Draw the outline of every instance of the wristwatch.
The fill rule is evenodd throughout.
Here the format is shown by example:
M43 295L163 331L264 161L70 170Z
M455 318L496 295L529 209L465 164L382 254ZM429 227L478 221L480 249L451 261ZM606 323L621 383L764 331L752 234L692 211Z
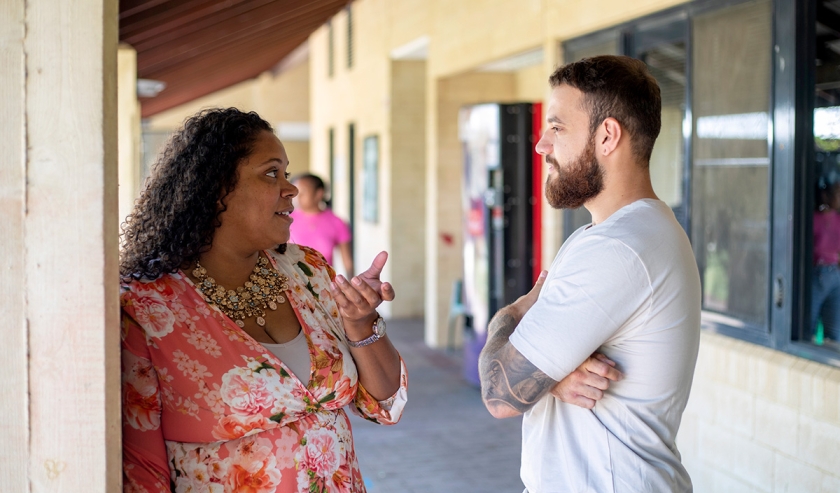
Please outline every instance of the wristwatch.
M348 344L350 347L357 348L363 347L372 344L385 336L386 328L386 322L380 314L374 322L372 328L373 330L373 334L365 339L355 342L348 339Z

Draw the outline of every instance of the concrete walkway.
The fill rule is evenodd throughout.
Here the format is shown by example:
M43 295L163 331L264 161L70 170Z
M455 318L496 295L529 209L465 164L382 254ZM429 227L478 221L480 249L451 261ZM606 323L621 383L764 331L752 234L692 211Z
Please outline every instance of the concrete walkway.
M406 362L409 373L409 401L401 421L393 427L377 426L352 415L355 445L361 468L369 493L521 493L524 488L519 479L521 419L498 420L489 415L481 400L479 390L468 384L461 376L460 353L431 350L423 342L423 322L418 320L388 320L388 334Z

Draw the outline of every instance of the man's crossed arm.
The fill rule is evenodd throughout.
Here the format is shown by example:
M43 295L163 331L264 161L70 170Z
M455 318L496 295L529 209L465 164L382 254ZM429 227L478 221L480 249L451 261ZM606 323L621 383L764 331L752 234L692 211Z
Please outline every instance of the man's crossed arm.
M482 397L487 408L494 417L500 418L516 416L527 411L557 383L536 367L509 343L509 339L520 319L510 313L511 305L501 310L491 321L488 328L488 339L479 359L479 369L482 391Z
M509 338L524 315L536 302L547 273L543 272L530 292L512 304L500 310L493 318L488 327L488 340L478 360L483 402L494 417L501 418L517 416L529 410L537 401L550 392L562 401L590 409L601 399L610 382L620 379L621 375L615 367L615 363L599 353L594 354L580 365L575 371L558 383L540 370L527 359L509 342Z

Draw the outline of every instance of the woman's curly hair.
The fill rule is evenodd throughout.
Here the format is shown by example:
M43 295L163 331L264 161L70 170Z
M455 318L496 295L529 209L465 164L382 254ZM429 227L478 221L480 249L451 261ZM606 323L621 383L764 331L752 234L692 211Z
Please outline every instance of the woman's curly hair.
M188 119L182 128L172 136L153 167L132 213L123 225L120 276L125 282L134 279L156 279L165 273L171 273L196 260L211 245L215 229L220 225L219 216L225 209L223 199L236 187L238 164L252 152L254 143L261 132L272 131L271 125L253 112L243 112L235 108L205 110Z

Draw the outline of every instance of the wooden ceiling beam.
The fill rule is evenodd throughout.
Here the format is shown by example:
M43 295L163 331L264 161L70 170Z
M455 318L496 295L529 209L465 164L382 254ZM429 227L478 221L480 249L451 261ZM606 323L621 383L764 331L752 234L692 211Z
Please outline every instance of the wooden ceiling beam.
M244 47L249 50L260 49L289 37L294 37L303 32L310 33L323 23L321 16L314 16L307 19L298 19L288 22L278 17L269 19L245 29L226 35L219 33L215 35L208 33L179 45L169 44L152 50L138 51L138 72L153 72L163 70L170 66L174 66L189 62L196 57L205 53L214 54L226 50Z
M249 60L240 61L238 71L228 71L216 69L199 78L194 78L189 84L177 83L177 79L173 80L173 87L165 90L156 98L141 99L141 114L144 118L168 109L247 80L254 78L272 66L274 58L267 54L257 54Z
M170 31L184 30L188 32L193 32L218 23L223 23L251 10L267 3L281 3L274 0L230 0L223 2L209 2L205 0L190 0L190 3L173 10L168 9L164 5L160 10L140 18L127 19L120 23L120 37L128 42L136 42L149 39Z
M264 5L253 10L239 14L237 18L220 21L214 17L210 17L193 22L186 26L164 30L153 29L148 32L155 32L154 36L140 36L123 39L135 48L138 52L142 52L163 46L170 46L187 43L203 37L217 37L221 35L248 29L254 23L251 19L265 20L275 18L283 19L297 23L299 19L305 22L311 19L316 19L318 26L326 21L335 11L331 9L326 10L314 7L289 9L280 11L276 10L276 5ZM260 0L270 2L273 0Z
M119 17L120 20L127 17L133 16L164 3L170 0L120 0L119 5L120 12Z
M120 40L134 46L138 59L138 77L160 80L168 84L158 97L141 99L141 114L146 117L257 76L273 67L308 38L310 34L346 5L349 0L120 0Z
M256 50L245 47L234 50L228 50L222 53L208 54L198 57L187 64L171 67L163 71L151 72L142 77L165 81L173 87L181 85L188 85L195 80L199 80L219 72L236 72L237 67L252 59L257 58L267 57L273 60L266 69L270 69L303 42L306 38L306 34L302 34L297 38L291 38L274 44L271 49Z

